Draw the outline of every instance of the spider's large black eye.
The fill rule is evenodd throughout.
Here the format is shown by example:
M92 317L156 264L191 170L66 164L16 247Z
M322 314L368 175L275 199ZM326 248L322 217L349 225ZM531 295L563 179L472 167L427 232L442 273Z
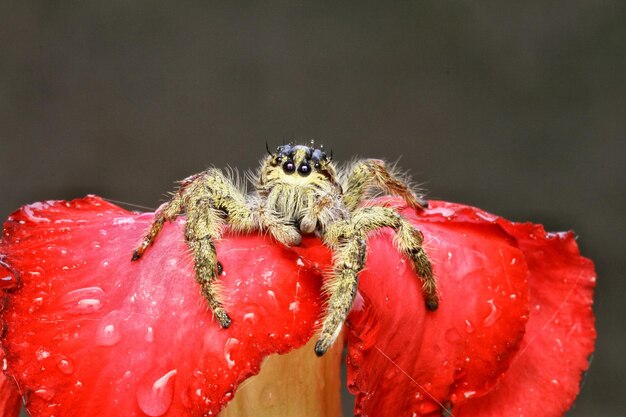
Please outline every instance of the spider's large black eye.
M307 176L310 174L311 170L311 169L308 163L302 163L299 167L298 169L299 173L303 176Z
M288 161L283 164L283 168L284 172L290 174L294 172L296 167L293 161Z

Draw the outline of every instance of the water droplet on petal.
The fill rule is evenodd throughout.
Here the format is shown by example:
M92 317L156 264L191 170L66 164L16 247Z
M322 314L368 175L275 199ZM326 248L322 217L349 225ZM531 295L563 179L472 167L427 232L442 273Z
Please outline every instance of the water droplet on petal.
M466 399L467 399L471 398L476 395L476 391L467 391L463 394Z
M17 287L17 281L15 272L5 263L0 260L0 289L3 290L11 289Z
M232 350L235 346L239 344L239 340L234 338L228 338L224 347L224 355L227 362L228 368L231 369L234 367L235 363L231 356Z
M74 367L72 363L66 358L59 358L57 361L57 368L64 374L69 375L73 373L74 371Z
M253 324L256 322L255 315L253 312L249 312L251 313L247 313L243 315L244 322L248 322L248 321Z
M498 309L496 307L492 298L486 302L488 303L490 307L490 311L483 321L483 325L487 327L492 326L496 321L499 315Z
M28 310L31 314L35 312L40 309L43 304L43 297L35 297L32 301L31 305Z
M222 399L222 402L225 403L231 400L233 396L233 392L231 391L227 391L224 395Z
M153 417L160 416L166 413L170 407L172 403L174 393L175 377L178 370L171 370L155 380L151 374L144 377L138 386L136 396L138 404L141 410L146 414Z
M467 333L473 333L474 329L474 327L472 323L468 320L465 320L466 328Z
M55 394L55 391L49 388L43 387L34 391L34 394L38 396L46 401L51 401Z
M274 292L275 291L269 290L268 289L267 294L272 302L273 302L274 306L275 306L279 305L277 303L276 296Z
M100 346L112 346L116 344L121 340L122 336L121 326L122 318L121 312L114 310L103 318L100 322L96 331L96 344Z
M146 330L146 333L145 338L146 342L151 343L154 341L154 332L152 327L150 326L148 326Z
M47 350L43 348L42 348L38 350L37 349L36 356L39 361L41 361L50 357L50 352Z
M101 310L105 296L104 291L99 287L95 286L93 287L88 287L75 290L69 292L60 300L63 307L73 314L88 314Z

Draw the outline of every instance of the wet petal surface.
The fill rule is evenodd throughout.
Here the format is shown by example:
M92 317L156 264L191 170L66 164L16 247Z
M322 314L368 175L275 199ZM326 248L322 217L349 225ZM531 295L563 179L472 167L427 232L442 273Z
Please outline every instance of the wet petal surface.
M355 414L372 416L419 415L440 416L445 409L457 416L516 415L555 416L569 408L577 392L582 370L586 369L588 356L592 351L595 334L590 306L594 276L591 262L580 256L571 234L547 235L540 226L512 223L474 208L444 202L432 202L430 209L417 216L405 208L403 212L425 235L425 247L434 264L441 291L441 307L434 313L425 311L420 287L405 260L398 256L385 235L370 239L367 267L361 275L358 302L349 318L349 385L357 397ZM547 406L544 398L548 391L555 395ZM386 200L388 204L403 207L398 201Z
M224 331L213 320L195 282L191 258L183 239L184 219L168 225L140 262L130 263L130 256L152 219L152 214L133 214L93 196L75 201L38 203L20 209L5 223L0 249L0 285L11 295L2 317L8 327L4 337L9 377L17 382L33 416L120 415L138 416L215 415L233 396L239 382L257 372L264 356L302 346L312 337L324 303L321 296L322 272L330 269L330 253L315 239L305 239L301 247L288 249L263 236L227 236L216 245L225 273L219 278L233 325ZM592 263L579 255L572 234L546 234L540 226L512 223L472 207L433 201L430 209L420 213L405 208L397 199L378 200L377 204L396 205L425 234L425 248L433 262L440 289L441 307L435 312L426 312L420 282L407 262L393 246L391 230L370 237L366 267L360 275L359 293L348 321L348 386L357 395L356 414L369 416L440 415L446 407L456 416L525 415L550 416L562 414L572 403L595 338L590 300L595 277Z
M8 329L2 343L8 352L8 373L17 379L33 416L94 415L136 415L163 416L216 414L232 396L239 382L258 371L262 359L270 353L283 352L302 345L310 338L320 310L320 273L314 264L319 248L314 248L306 261L267 238L255 236L226 237L216 245L225 273L221 276L222 292L232 317L233 325L224 331L213 319L194 279L191 259L183 239L183 220L167 225L155 243L138 263L129 261L132 251L152 220L152 214L133 214L93 196L71 202L37 203L14 213L5 225L1 250L5 261L19 274L20 288L11 298L4 313ZM312 241L304 240L303 254Z

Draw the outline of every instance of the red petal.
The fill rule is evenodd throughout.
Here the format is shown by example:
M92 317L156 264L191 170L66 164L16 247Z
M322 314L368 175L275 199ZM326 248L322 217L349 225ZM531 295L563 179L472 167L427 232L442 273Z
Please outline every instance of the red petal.
M137 262L130 262L130 254L152 220L152 214L133 214L93 196L71 202L53 202L30 205L13 214L5 225L0 251L6 263L19 273L22 284L8 304L3 317L9 327L2 342L7 350L8 372L19 384L22 394L28 397L28 409L32 416L99 415L104 416L135 415L166 416L216 414L232 396L237 384L258 371L262 358L270 353L283 352L302 345L311 337L319 311L320 272L313 264L266 238L257 236L224 237L216 247L226 274L220 278L226 298L234 324L227 330L220 329L200 296L183 236L182 220L166 226L153 247ZM304 253L313 261L328 254L316 247L307 253L306 247L316 240L304 240Z
M499 218L498 223L516 239L526 258L529 269L530 301L531 310L526 336L519 351L509 369L495 389L487 395L470 402L462 408L458 416L502 416L505 409L517 415L548 416L561 415L570 408L579 391L581 375L588 367L588 358L593 351L596 334L592 309L592 299L595 276L593 264L590 260L580 256L573 233L547 234L541 226L529 224L515 224Z
M409 415L441 415L442 406L451 407L455 416L487 416L518 415L553 416L569 407L578 390L581 370L586 368L586 359L593 347L593 318L590 307L593 270L590 261L580 257L571 236L546 235L539 226L514 224L474 208L433 201L431 208L418 216L406 207L403 214L425 233L426 250L433 261L441 292L440 308L435 312L425 312L419 282L405 261L389 243L390 237L380 236L370 240L367 267L361 275L358 303L349 318L349 381L351 390L357 395L356 415L386 416Z
M0 416L5 417L19 417L22 402L20 396L13 382L8 379L4 372L0 372ZM11 290L17 287L17 283L13 272L3 261L0 254L0 309L4 308L6 301L6 295L3 290ZM4 349L0 348L0 359L4 368L6 368L5 355Z
M8 380L4 373L0 373L0 416L5 417L17 417L19 416L22 403L20 396L12 382ZM4 357L4 352L0 349L0 358Z

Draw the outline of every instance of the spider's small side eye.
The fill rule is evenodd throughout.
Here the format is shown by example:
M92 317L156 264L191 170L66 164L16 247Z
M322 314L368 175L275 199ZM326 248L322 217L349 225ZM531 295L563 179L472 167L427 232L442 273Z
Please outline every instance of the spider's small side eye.
M302 163L299 167L298 169L299 173L303 176L307 176L310 174L311 170L311 169L308 163Z
M284 172L290 174L294 172L296 167L293 161L288 161L283 164L283 168Z

